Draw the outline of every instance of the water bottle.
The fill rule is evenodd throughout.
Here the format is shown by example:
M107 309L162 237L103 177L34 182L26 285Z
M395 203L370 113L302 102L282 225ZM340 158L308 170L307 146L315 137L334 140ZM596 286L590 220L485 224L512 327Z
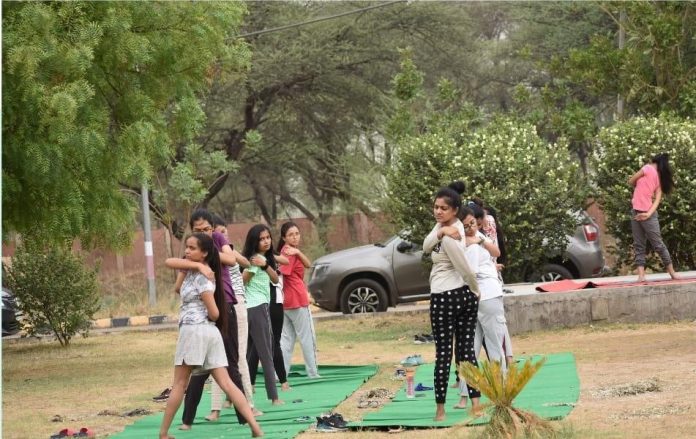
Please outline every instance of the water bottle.
M406 394L407 398L415 398L414 381L415 370L412 368L407 368L406 371L406 384L407 382Z

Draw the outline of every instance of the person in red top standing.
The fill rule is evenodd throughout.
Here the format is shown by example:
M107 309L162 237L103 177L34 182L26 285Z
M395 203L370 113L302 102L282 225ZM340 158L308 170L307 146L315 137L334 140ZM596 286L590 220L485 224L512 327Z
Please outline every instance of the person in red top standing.
M296 340L299 339L305 363L305 370L309 378L319 378L316 355L316 337L309 305L309 294L304 281L305 268L311 267L311 261L299 250L300 238L300 232L298 226L292 222L286 222L281 226L280 233L281 237L278 244L278 252L288 258L289 264L280 266L280 270L283 277L284 306L284 319L281 340L281 347L285 364L285 369L289 373L292 356Z
M629 185L634 186L632 201L632 218L631 223L634 242L634 250L639 282L645 281L646 245L646 237L660 257L666 270L674 280L679 278L674 269L669 252L662 240L657 210L663 194L669 194L674 186L672 169L669 164L669 154L663 153L653 157L650 163L645 165L628 180Z

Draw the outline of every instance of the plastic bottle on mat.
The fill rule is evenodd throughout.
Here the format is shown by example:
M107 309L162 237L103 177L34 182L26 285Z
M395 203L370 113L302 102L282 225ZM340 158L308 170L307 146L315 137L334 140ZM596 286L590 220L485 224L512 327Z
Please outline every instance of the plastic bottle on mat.
M415 370L412 368L406 368L406 381L407 385L406 390L406 394L407 398L415 398L414 381Z

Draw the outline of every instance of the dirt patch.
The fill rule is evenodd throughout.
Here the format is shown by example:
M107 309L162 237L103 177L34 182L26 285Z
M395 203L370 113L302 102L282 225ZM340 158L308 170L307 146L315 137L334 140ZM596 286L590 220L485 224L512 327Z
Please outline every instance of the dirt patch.
M602 388L592 391L592 395L597 398L619 397L639 395L639 394L651 392L660 392L662 389L659 380L653 377L646 380L642 380L632 383Z
M663 406L645 407L640 409L622 412L617 414L612 414L609 419L616 420L624 420L647 419L662 418L666 416L677 415L685 415L692 410L690 405L669 404Z
M575 353L581 385L581 394L577 405L568 418L568 422L581 429L590 427L598 437L643 438L696 438L696 418L693 414L696 403L696 378L693 372L696 361L696 325L690 322L663 324L651 324L609 325L531 334L526 337L513 337L515 354L569 351Z

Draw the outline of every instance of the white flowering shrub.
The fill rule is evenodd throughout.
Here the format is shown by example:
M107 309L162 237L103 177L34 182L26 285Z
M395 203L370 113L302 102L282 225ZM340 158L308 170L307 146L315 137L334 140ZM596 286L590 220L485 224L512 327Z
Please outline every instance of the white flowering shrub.
M546 255L552 249L564 250L568 236L577 224L572 212L581 208L586 195L579 167L571 160L566 145L549 144L540 138L532 125L501 117L476 128L460 121L461 130L451 130L444 126L436 126L426 134L405 139L399 147L395 163L388 176L389 199L387 208L397 226L410 232L410 239L419 243L435 224L432 213L433 195L439 188L459 179L466 183L467 192L462 199L478 196L497 210L507 238L508 265L504 273L507 282L522 280L534 270L542 266Z
M696 204L696 123L692 120L681 120L664 116L651 118L637 117L601 130L598 136L592 165L596 171L595 179L600 202L605 212L608 232L616 238L615 252L619 263L623 266L631 266L633 261L630 213L633 187L628 185L627 180L657 153L668 153L674 174L675 186L671 195L664 195L658 210L663 239L671 254L676 269L696 269L696 222L693 217ZM654 254L648 260L648 264L654 268L661 267L659 257Z

